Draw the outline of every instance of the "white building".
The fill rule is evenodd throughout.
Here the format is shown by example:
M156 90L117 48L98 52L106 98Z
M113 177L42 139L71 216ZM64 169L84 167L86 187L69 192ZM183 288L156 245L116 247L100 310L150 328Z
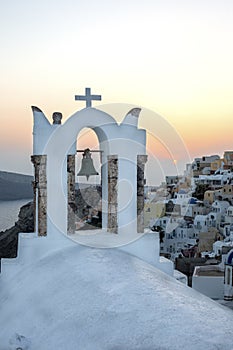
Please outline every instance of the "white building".
M205 295L213 299L223 299L224 295L224 270L221 266L217 265L208 265L206 266L199 266L195 267L195 268L192 279L192 288Z
M212 212L218 213L222 215L223 216L225 216L227 213L227 211L230 205L228 201L225 201L215 200L212 205Z
M208 232L209 223L208 219L208 215L196 215L194 219L194 231L195 233L204 232Z
M207 213L207 209L203 204L203 202L199 201L195 198L192 197L189 202L186 211L185 216L189 217L194 219L196 215L206 215Z
M216 200L212 205L212 209L210 213L208 215L210 224L212 221L212 226L217 228L222 234L223 232L223 226L225 222L226 214L227 216L227 211L230 205L228 201L222 201Z
M196 244L196 240L198 236L195 234L194 229L192 224L187 222L181 217L170 217L164 216L157 221L157 225L163 228L164 234L163 243L162 241L160 245L162 253L166 253L171 254L173 260L178 254L180 254L182 249L186 249L191 247Z
M175 199L173 200L174 204L179 205L180 207L180 214L181 216L185 216L187 211L188 206L191 198L191 196L189 192L182 189L177 193L175 195Z
M219 155L212 155L210 156L204 156L200 158L195 158L192 164L192 169L195 171L199 171L204 169L205 168L209 168L212 162L216 160L220 159Z
M225 222L231 224L233 224L233 206L228 206L227 211L225 217Z
M233 242L233 224L226 224L225 226L224 224L223 231L224 241L227 242Z
M213 245L213 255L217 256L221 256L222 259L220 264L216 265L197 266L194 271L192 282L192 287L196 290L214 299L221 300L225 299L227 301L233 300L233 253L232 242L227 243L223 241L216 241Z
M222 255L222 248L227 245L226 244L224 241L219 241L221 240L214 242L213 246L213 250L214 256L218 256Z
M195 183L203 184L208 185L213 188L216 189L221 187L227 184L229 184L233 177L233 175L232 173L228 171L224 171L222 174L216 175L199 175L198 177L194 178Z

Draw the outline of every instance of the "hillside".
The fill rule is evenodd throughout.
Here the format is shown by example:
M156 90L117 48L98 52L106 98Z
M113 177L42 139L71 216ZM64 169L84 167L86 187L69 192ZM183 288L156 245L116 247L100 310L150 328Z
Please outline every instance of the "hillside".
M33 196L32 184L33 178L32 176L15 173L0 171L0 200L2 201L11 200L15 200L27 198L32 198Z

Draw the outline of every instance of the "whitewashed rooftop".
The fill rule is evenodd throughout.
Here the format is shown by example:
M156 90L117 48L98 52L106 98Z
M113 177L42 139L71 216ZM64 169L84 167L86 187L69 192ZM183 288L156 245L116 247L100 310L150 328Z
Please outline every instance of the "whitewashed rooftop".
M143 261L118 249L100 249L85 247L61 238L59 247L50 248L27 264L18 262L13 266L8 267L8 274L4 273L0 276L0 350L16 349L49 350L57 349L114 350L126 349L131 350L178 350L182 349L197 350L201 349L210 350L220 349L229 350L233 348L233 312L208 298L189 288ZM43 251L43 245L47 244L52 246L53 242L43 238L35 240L39 242L38 250Z

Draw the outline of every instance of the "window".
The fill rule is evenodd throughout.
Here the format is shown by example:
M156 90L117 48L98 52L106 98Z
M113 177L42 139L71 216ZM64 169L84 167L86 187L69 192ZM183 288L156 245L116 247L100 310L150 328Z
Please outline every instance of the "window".
M197 226L196 224L197 229L201 229L202 227L200 222L197 222Z

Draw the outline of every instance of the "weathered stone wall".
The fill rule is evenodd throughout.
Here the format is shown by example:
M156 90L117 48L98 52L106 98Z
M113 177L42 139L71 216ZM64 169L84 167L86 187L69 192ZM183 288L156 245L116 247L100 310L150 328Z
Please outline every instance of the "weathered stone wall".
M139 233L143 233L144 231L144 181L145 164L147 161L147 155L138 155L137 158L137 232Z
M117 233L118 231L118 226L117 213L118 203L117 199L118 193L117 193L118 171L118 156L116 155L111 155L109 156L108 157L108 231L110 232Z
M67 158L67 189L68 193L67 196L68 208L67 213L68 211L68 217L67 222L68 220L67 228L68 234L72 234L75 233L75 214L76 210L75 197L75 155L68 155Z
M34 166L34 180L33 184L34 198L34 225L36 229L36 220L38 220L38 236L46 236L47 234L47 155L35 155L30 158ZM38 215L36 219L36 206L38 209Z

